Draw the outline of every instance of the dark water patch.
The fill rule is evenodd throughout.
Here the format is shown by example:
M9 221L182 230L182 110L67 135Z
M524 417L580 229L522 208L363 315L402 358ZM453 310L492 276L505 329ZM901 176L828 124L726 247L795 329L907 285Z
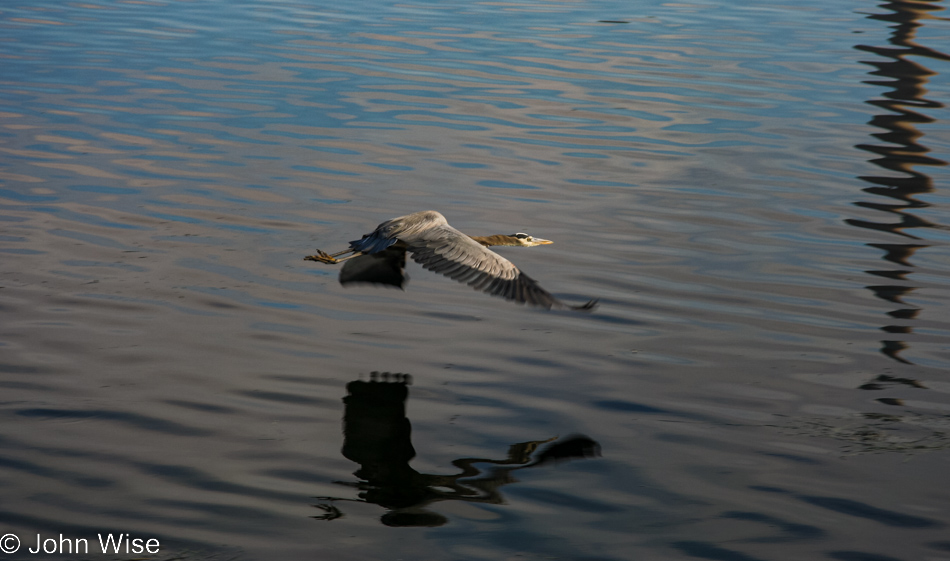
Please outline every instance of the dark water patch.
M765 559L760 557L755 557L708 542L700 541L678 541L669 544L675 549L692 558L704 559L716 561L765 561Z
M137 465L138 469L151 476L203 492L219 493L244 497L251 497L293 503L299 503L302 499L297 495L264 489L225 481L207 472L188 466L153 463L142 463ZM225 505L220 505L222 509Z
M325 483L326 479L325 474L320 474L312 472L296 470L282 470L276 469L274 470L264 470L260 472L261 475L281 479L285 479L291 481L316 484Z
M142 193L142 190L129 188L115 187L100 185L70 185L66 188L72 191L116 195L130 195Z
M455 314L444 312L435 312L425 311L421 315L432 318L442 320L454 322L460 321L463 322L476 322L483 321L484 318L459 314Z
M758 452L764 456L772 457L801 464L812 465L820 465L826 463L819 460L796 454L769 452Z
M487 187L505 189L538 189L538 187L532 185L511 183L509 182L492 180L480 181L479 185Z
M347 155L360 155L360 152L354 150L348 149L329 146L305 146L306 149L334 154Z
M118 249L127 252L153 253L153 250L131 246L124 243L121 240L106 236L72 230L57 229L49 232L51 235L60 236L67 239L75 240L103 247Z
M0 363L0 373L9 374L37 374L42 373L43 370L35 366L22 365L14 364Z
M92 306L101 309L109 309L121 312L148 312L152 306L171 309L191 315L204 316L218 316L222 314L210 311L198 310L180 304L174 300L170 301L150 298L144 298L138 299L116 295L93 293L77 293L76 296L84 300L71 300L63 302L63 305L82 307Z
M783 494L789 493L789 491L781 488L769 486L755 485L753 486L749 486L750 489L763 492Z
M274 380L280 382L289 382L294 384L313 385L325 385L329 382L325 379L309 375L277 374L265 374L260 377L267 380Z
M857 518L867 519L887 526L905 528L918 528L941 527L944 525L935 520L902 513L873 506L864 502L848 499L832 497L810 496L800 496L801 500L832 511Z
M17 410L16 414L23 417L51 420L83 420L116 422L133 428L179 436L199 437L211 435L209 431L180 424L176 422L134 413L104 410L80 410L34 408Z
M608 187L635 187L637 184L631 183L599 180L581 179L571 179L566 182L573 184L589 186Z
M349 176L358 176L359 174L351 172L320 167L314 166L302 166L294 166L293 169L322 174Z
M508 359L516 364L532 366L533 367L542 367L556 369L563 367L563 363L555 360L543 358L536 356L513 356ZM535 353L546 352L542 350L534 350Z
M83 261L77 260L67 260L59 262L63 265L74 267L93 267L98 268L102 267L111 268L134 272L144 272L148 271L148 268L133 265L125 263L107 262Z
M261 400L282 403L302 405L310 405L327 404L329 400L322 398L317 398L281 392L258 390L237 391L236 394Z
M526 487L513 488L508 494L515 498L523 498L532 502L554 507L564 511L575 511L598 513L618 512L622 510L607 503L588 499L578 495L555 491L548 489L541 489Z
M121 223L89 213L78 212L69 210L62 207L44 206L32 206L25 208L19 208L19 210L27 210L38 213L53 215L70 223L76 223L94 226L98 226L120 230L147 230L147 227L134 224Z
M237 531L266 536L268 531L261 526L260 522L277 523L284 517L266 509L239 505L189 500L177 500L165 499L150 501L154 507L173 509L185 513L190 525L202 526L202 522L196 517L202 517L213 521L221 517L227 517L231 531ZM211 487L213 491L222 492L220 488Z
M23 248L0 248L0 252L11 254L24 255L42 255L48 253L44 251L34 250Z
M57 201L61 198L56 195L32 195L7 189L0 189L0 197L2 197L16 202L25 203L37 203Z
M812 539L824 539L828 532L816 526L789 522L780 518L756 512L727 512L722 514L723 518L757 523L778 531L780 535L749 538L741 541L753 543L779 543Z
M469 169L481 169L488 168L488 166L484 164L468 162L439 161L439 162L454 168Z
M102 488L115 486L116 482L106 478L83 475L78 473L67 470L50 468L43 465L28 461L3 456L0 460L0 469L10 471L18 471L23 473L56 480L63 480L82 487L93 488Z
M669 414L670 411L632 402L617 400L604 400L595 402L591 405L604 409L629 413L665 414Z
M37 391L49 391L53 389L53 386L46 385L29 382L5 381L0 381L0 387L11 389L15 389Z
M187 401L178 399L170 399L165 401L167 404L187 409L203 412L216 414L231 415L239 412L238 410L230 407L208 403Z
M229 302L208 299L198 302L202 305L212 308L220 309L225 310L237 310L241 308L240 306L233 304Z
M827 552L828 557L841 561L904 561L899 558L886 555L852 550L839 550Z
M609 299L601 298L600 300L601 304L598 312L592 316L592 321L601 322L608 324L618 325L642 328L645 322L625 316L609 314L604 312L615 302ZM623 307L633 307L629 304L624 304ZM579 294L576 298L580 299L582 298ZM571 298L569 296L565 298Z
M251 329L275 333L284 333L300 335L305 335L310 334L314 331L312 329L298 326L268 322L257 322L249 326Z

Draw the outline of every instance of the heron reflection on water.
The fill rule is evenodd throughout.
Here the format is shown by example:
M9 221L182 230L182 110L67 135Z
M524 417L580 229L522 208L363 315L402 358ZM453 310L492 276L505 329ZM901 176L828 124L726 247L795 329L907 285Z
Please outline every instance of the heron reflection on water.
M332 254L320 250L304 259L330 264L344 263L340 276L341 284L365 282L402 287L407 282L404 270L407 252L423 267L469 285L478 290L516 302L551 309L591 310L597 305L597 299L578 306L565 304L540 287L535 280L523 273L511 262L487 248L493 246L514 246L529 247L554 243L522 233L510 235L469 236L452 227L441 214L435 211L422 211L389 220L381 224L371 233L351 242L349 249Z
M345 385L342 455L360 466L354 473L358 481L333 481L358 492L357 497L314 496L319 502L311 505L321 512L312 518L326 522L346 516L339 505L356 502L379 505L388 511L379 520L390 527L436 527L448 523L449 519L434 508L436 504L454 501L475 504L503 505L507 502L501 488L518 482L516 473L563 462L599 458L601 454L600 443L584 435L576 434L511 444L503 457L459 457L450 463L456 468L447 473L426 473L418 471L409 464L417 456L412 441L412 425L407 415L407 404L412 377L408 374L372 372L369 380L356 380ZM578 502L588 502L595 499L584 499L578 494Z

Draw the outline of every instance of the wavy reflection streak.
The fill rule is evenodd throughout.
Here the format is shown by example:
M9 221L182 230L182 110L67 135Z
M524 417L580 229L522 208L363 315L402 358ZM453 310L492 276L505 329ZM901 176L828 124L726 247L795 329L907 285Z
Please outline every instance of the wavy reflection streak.
M887 80L866 80L868 84L889 88L882 99L867 100L868 104L885 111L873 117L869 123L872 127L886 131L872 134L875 139L886 144L858 144L856 148L876 155L869 162L895 175L862 176L858 178L872 186L862 189L867 193L891 200L859 201L853 204L897 217L897 222L846 219L849 225L915 239L920 239L908 230L923 228L948 229L947 225L933 223L911 212L931 206L915 197L934 191L933 179L917 167L945 166L948 162L926 155L931 150L922 143L924 135L919 126L936 120L919 111L943 108L943 104L926 98L926 84L935 73L908 57L920 57L950 62L949 55L916 43L917 32L931 12L944 9L936 4L922 1L896 1L880 4L886 13L872 15L868 18L892 23L891 47L856 45L855 49L875 54L885 60L863 61L876 69L871 74ZM904 305L903 299L918 289L907 278L913 270L903 268L898 270L867 270L868 274L905 283L882 286L867 286L879 299ZM884 250L883 259L904 267L914 267L910 259L918 250L928 248L928 244L902 243L880 244L871 243L867 245ZM911 345L903 340L883 340L880 353L896 361L911 364L902 354ZM888 315L905 320L914 320L922 309L914 307L891 311ZM913 331L911 325L885 325L880 329L886 333L910 335Z

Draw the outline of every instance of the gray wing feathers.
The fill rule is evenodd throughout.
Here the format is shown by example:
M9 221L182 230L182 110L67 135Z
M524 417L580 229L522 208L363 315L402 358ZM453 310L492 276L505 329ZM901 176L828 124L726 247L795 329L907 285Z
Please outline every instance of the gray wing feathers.
M381 223L372 233L364 235L360 240L350 241L350 249L357 252L366 253L375 253L383 251L400 239L405 241L414 236L425 236L430 229L437 229L445 227L459 234L462 234L450 227L444 217L436 211L424 211L392 219Z
M484 292L510 300L548 308L564 306L560 302L505 258L491 251L450 226L446 225L428 229L418 235L404 235L399 238L407 244L412 259L427 269L439 273Z
M395 280L387 281L376 275L377 269L387 263L391 266L400 251L408 251L414 260L425 268L442 274L486 293L518 302L548 308L566 308L590 310L596 305L595 299L582 306L567 306L544 290L531 278L524 274L513 264L449 225L443 216L435 211L424 211L384 221L371 233L349 243L352 251L370 255L353 258L354 263L347 272L347 282L380 282L401 286L404 279L398 262ZM406 247L391 248L397 241L402 242Z

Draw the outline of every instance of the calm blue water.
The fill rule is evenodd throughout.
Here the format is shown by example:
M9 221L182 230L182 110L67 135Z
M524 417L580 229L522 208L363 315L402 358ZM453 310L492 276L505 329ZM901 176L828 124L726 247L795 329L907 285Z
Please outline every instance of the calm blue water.
M0 532L20 559L664 559L885 561L950 558L950 452L950 260L947 14L939 2L451 2L85 1L11 0L0 5ZM388 218L426 209L440 210L454 226L473 235L525 232L556 242L548 247L497 250L569 304L601 299L593 314L537 311L484 295L410 263L406 290L339 286L336 268L302 260L317 248L335 252ZM158 540L156 551L100 551L99 534Z

